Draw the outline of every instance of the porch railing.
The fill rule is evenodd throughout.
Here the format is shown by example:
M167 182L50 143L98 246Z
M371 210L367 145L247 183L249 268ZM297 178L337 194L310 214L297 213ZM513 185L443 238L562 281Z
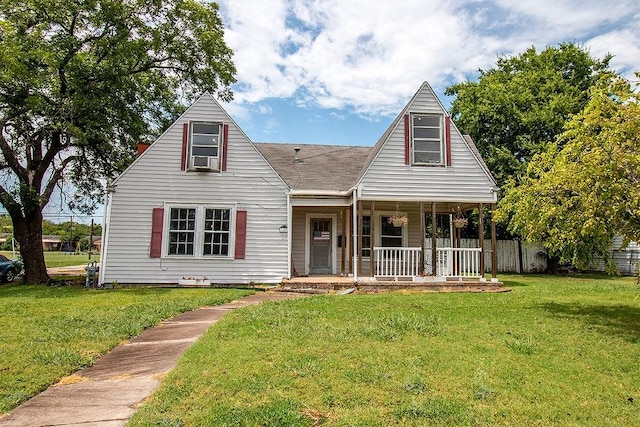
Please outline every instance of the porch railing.
M481 248L436 248L436 272L437 276L454 277L469 277L480 278L480 264Z
M421 248L405 247L374 247L375 273L376 276L399 278L400 277L411 277L418 276L420 269L420 256Z

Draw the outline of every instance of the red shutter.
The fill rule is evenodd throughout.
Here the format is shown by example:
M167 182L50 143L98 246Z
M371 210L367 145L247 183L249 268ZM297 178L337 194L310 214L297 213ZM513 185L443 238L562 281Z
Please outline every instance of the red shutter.
M185 170L187 165L187 154L188 142L189 124L184 122L183 127L182 152L181 165L181 170Z
M451 137L450 139L451 129L450 131L451 124L450 122L451 120L449 116L445 116L445 142L446 148L445 146L446 154L446 166L451 166L452 162L451 161Z
M247 211L236 211L236 219L235 242L235 252L234 259L244 259L245 257L246 236L247 216Z
M221 171L226 171L227 167L227 156L228 134L228 128L229 130L228 124L224 124L223 127L222 151L222 153Z
M410 116L411 115L407 114L404 117L404 126L405 148L405 164L408 165L410 164Z
M162 251L162 236L163 230L164 208L153 208L152 215L152 227L150 249L150 258L157 258L161 257Z

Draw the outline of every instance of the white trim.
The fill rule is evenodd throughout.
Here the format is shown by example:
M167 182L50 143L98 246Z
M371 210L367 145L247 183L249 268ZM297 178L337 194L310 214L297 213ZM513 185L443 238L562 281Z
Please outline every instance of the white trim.
M222 172L222 154L224 142L224 123L215 121L190 120L187 122L188 126L188 139L187 156L185 170L189 172L196 172L204 170L218 172ZM194 139L194 133L193 128L195 124L218 126L217 143L217 156L197 156L193 154ZM203 157L207 158L208 166L201 168L194 166L194 157ZM213 160L214 166L210 165Z
M290 197L287 193L287 253L287 278L291 280L292 274L292 228L293 224L292 207Z
M353 253L353 272L354 282L357 283L358 281L358 262L360 258L359 250L358 245L358 235L359 231L358 220L357 203L359 195L360 189L354 186L355 190L353 193L352 221L353 225L353 251L349 251Z
M98 273L98 283L103 285L107 262L108 240L109 232L111 223L110 221L112 201L112 193L107 190L105 197L105 208L103 212L103 225L101 239L100 266Z
M447 136L446 134L444 114L440 113L432 113L410 112L409 113L410 150L410 167L431 167L446 166L446 143L445 143ZM437 117L439 120L439 127L440 135L439 140L440 148L439 152L440 156L439 162L416 162L415 157L415 134L413 120L414 116Z
M315 196L338 197L348 197L352 194L352 189L348 190L306 190L290 190L289 194L294 197L301 196Z
M429 197L428 202L447 203L467 204L490 203L495 203L497 199L497 193L491 191L487 191L487 194L491 194L490 198L481 200L475 199L467 199L461 200L460 198L452 197L448 198L436 197ZM388 196L390 197L368 195L370 196L363 198L359 196L361 200L365 201L388 202L400 203L401 202L425 202L425 197L398 197Z
M291 205L298 207L347 207L351 205L351 201L346 198L318 199L320 198L291 198ZM286 195L289 197L291 196L288 194Z
M337 270L337 214L307 213L306 215L305 228L306 226L305 235L305 274L310 274L310 242L311 244L310 227L311 219L331 219L332 223L331 228L332 228L331 235L331 249L332 253L331 268L331 275L336 274Z

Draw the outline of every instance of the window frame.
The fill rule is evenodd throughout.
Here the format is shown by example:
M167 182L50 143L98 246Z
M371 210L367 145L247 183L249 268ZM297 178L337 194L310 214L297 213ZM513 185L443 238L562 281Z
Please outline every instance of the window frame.
M370 259L371 255L370 245L371 239L371 214L362 214L362 226L360 232L361 232L362 244L360 255L363 259ZM365 226L365 218L368 218L369 223L368 226L368 234L364 234ZM369 243L365 244L365 238L369 238ZM365 256L365 250L368 253Z
M203 257L226 257L230 256L231 244L231 237L232 233L231 226L231 209L205 207L203 209L203 228L202 232L203 236L202 247ZM212 221L212 227L215 227L218 223L223 229L215 230L217 229L209 230L207 229L208 221ZM216 253L213 250L217 247L223 248L222 247L226 246L226 254ZM216 243L216 236L220 236L223 241L226 235L226 242L222 241ZM216 218L216 210L222 213L222 218ZM213 211L213 218L207 218L208 211ZM208 235L212 236L212 241L208 243L207 239ZM209 245L212 252L210 253L206 253ZM227 218L224 218L225 211ZM224 229L226 223L226 230Z
M376 221L375 235L370 236L372 237L374 243L373 247L382 247L382 239L384 236L382 234L383 217L387 218L398 213L395 211L376 211L373 218L371 216L371 212L363 212L362 217L367 217L367 216L371 218ZM407 247L408 237L408 226L409 225L405 224L399 228L401 228L401 236L402 242L401 246L395 246L398 247ZM403 215L407 215L407 212L399 212ZM368 259L369 257L360 256L364 259ZM365 248L364 241L363 243L363 249Z
M224 132L224 125L222 122L210 121L190 121L188 131L188 147L187 151L188 155L187 162L187 170L190 171L204 170L208 169L214 171L221 171L222 167L222 156ZM194 127L198 125L213 126L217 126L218 130L217 137L216 156L202 155L194 155L194 148L207 147L207 145L199 144L195 144L195 137L198 135L215 135L217 134L197 133L194 131ZM194 157L206 157L210 159L217 159L217 163L216 167L210 167L212 168L194 165Z
M409 115L411 150L411 166L445 166L445 122L444 115L433 113L410 113ZM439 158L438 162L416 161L416 148L417 142L437 143L439 148ZM434 129L434 126L416 126L414 122L417 117L432 118L438 118L438 138L428 137L416 137L416 129ZM422 150L417 152L433 153L433 151Z
M162 254L163 258L185 259L233 259L235 254L236 224L236 217L237 207L229 205L189 204L165 204L165 208L164 228L162 246ZM170 229L171 223L171 217L173 209L191 209L195 210L195 223L193 232L194 236L193 243L193 254L178 254L170 253L170 248L171 242L170 233L176 231ZM227 249L227 254L206 254L205 247L207 230L205 230L206 222L206 214L207 210L213 210L228 211L228 230L222 231L218 231L217 234L224 234L228 236Z
M167 238L166 247L166 252L168 256L185 257L189 257L194 256L196 252L197 222L197 211L194 207L181 206L170 208L167 216L166 233ZM172 225L174 221L179 224L186 222L186 228L182 228L172 229ZM182 210L187 211L184 218L179 214ZM180 253L180 247L185 245L185 253ZM172 235L177 235L177 239L175 243L172 242ZM173 218L173 210L178 211L177 218ZM172 253L171 249L174 244L176 245L176 252ZM193 219L191 219L188 211L193 211ZM189 228L189 223L193 221L193 229ZM186 239L180 239L181 235L185 235ZM190 245L192 251L187 251ZM191 240L188 239L188 235L191 235Z

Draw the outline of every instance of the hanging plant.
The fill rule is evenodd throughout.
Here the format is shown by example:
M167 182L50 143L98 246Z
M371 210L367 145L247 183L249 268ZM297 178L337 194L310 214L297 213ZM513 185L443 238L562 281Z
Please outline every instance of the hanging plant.
M395 227L401 227L407 224L408 224L408 220L407 216L400 213L398 204L396 204L396 213L388 218L388 223L392 224Z
M458 228L462 228L468 225L468 221L466 218L462 217L457 217L452 220L455 227Z
M402 215L396 214L397 215L393 215L388 218L388 223L392 224L395 227L401 227L407 224L408 224L408 219L406 215Z

